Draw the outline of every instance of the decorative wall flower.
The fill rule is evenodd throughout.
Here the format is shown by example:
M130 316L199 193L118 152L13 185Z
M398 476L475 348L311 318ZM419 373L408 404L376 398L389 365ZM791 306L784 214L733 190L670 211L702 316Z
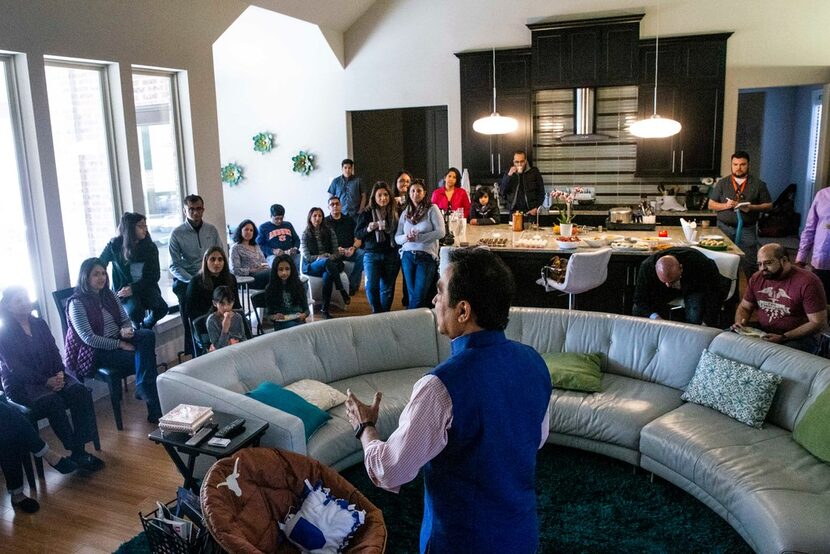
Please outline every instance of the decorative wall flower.
M221 181L231 186L237 185L244 177L243 172L243 168L234 162L231 162L221 168Z
M293 171L308 176L314 169L313 163L314 159L314 155L310 153L301 150L296 156L292 157L293 167Z
M258 152L262 154L265 154L271 151L273 147L273 134L266 132L262 132L255 135L252 139L254 144L253 148L255 152Z

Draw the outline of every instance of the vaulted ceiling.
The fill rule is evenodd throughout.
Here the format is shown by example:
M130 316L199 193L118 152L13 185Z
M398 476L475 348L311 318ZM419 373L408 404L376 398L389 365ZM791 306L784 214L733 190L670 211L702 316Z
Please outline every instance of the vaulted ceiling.
M374 4L376 0L249 0L250 4L280 13L315 24L327 30L344 32Z

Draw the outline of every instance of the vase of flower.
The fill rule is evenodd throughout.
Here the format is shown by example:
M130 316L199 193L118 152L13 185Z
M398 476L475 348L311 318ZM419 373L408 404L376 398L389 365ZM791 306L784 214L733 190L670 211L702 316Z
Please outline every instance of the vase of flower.
M558 190L555 190L550 193L551 204L558 204L560 233L561 236L571 236L573 232L573 227L572 218L573 220L572 206L576 195L582 192L582 187L572 187L570 191L566 192Z
M560 223L559 228L560 226L560 235L564 237L568 237L572 236L573 232L573 223Z

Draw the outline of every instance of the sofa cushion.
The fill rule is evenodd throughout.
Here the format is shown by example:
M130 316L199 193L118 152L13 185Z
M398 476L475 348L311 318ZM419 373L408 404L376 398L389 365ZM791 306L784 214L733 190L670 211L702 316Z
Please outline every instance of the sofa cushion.
M285 389L293 392L312 404L324 411L343 403L347 400L347 396L336 389L324 383L310 379L303 379L285 386Z
M554 389L551 402L551 432L564 434L609 443L633 450L638 450L641 429L649 422L681 405L681 391L660 385L622 376L605 373L602 377L602 391L590 394L582 392Z
M305 400L301 396L274 383L265 381L245 395L265 404L296 416L302 420L305 428L305 435L307 439L332 416Z
M602 354L596 353L591 354L585 353L553 352L541 354L551 375L552 386L555 388L588 392L596 392L601 390L602 372L601 374Z
M681 399L712 408L739 421L760 429L772 403L775 392L782 379L780 375L762 371L754 367L725 358L704 350L700 358L696 372Z
M830 386L820 394L798 422L793 432L793 439L818 458L826 462L830 462Z

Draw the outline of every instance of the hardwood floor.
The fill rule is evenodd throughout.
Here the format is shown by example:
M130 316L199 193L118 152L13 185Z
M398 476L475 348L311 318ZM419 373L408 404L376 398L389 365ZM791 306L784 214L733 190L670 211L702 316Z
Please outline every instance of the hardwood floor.
M0 488L0 553L70 553L87 554L110 553L142 530L137 513L154 510L156 500L169 501L175 497L176 488L182 484L182 479L162 447L149 441L146 436L156 427L146 422L146 410L143 402L134 399L132 384L123 404L124 431L117 432L108 397L101 399L95 404L102 451L94 453L107 463L104 469L90 476L62 475L45 465L45 481L39 481L37 491L30 494L27 483L24 491L40 501L41 509L37 514L29 515L13 509L3 479ZM334 311L336 317L367 315L371 312L361 287L346 312ZM61 444L49 427L41 431L41 435L59 454L64 452ZM401 310L399 277L394 309ZM95 452L90 442L87 451Z

